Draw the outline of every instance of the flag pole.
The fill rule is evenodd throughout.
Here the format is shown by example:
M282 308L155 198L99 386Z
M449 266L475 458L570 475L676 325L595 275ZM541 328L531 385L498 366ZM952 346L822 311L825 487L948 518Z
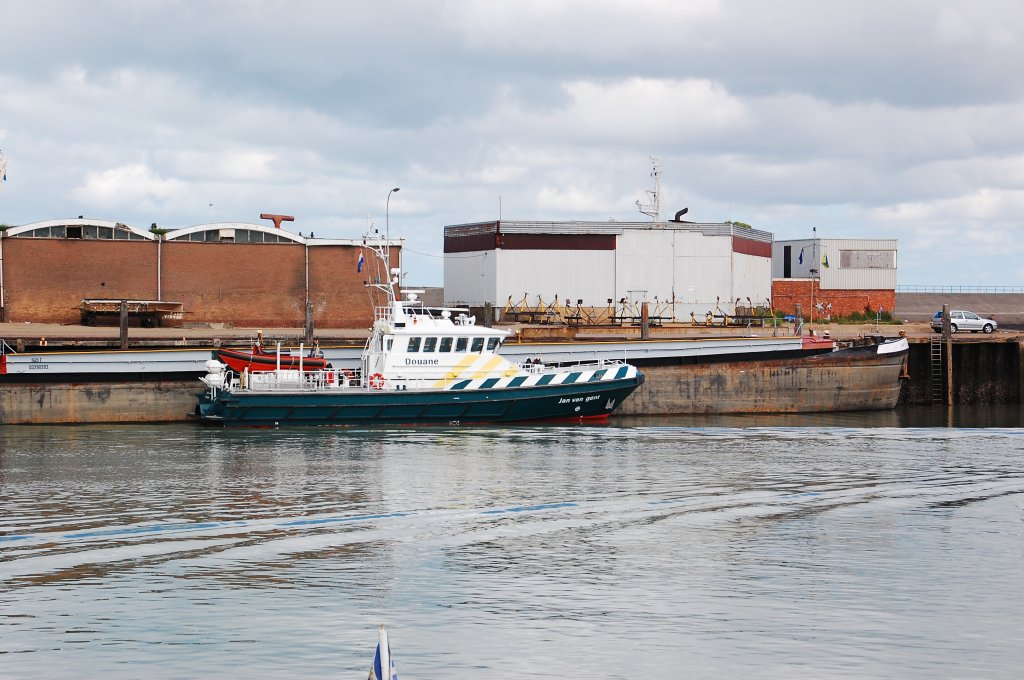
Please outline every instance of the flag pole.
M379 633L379 643L381 667L381 675L380 680L391 680L392 676L390 668L391 668L390 653L387 632L384 625L381 623Z

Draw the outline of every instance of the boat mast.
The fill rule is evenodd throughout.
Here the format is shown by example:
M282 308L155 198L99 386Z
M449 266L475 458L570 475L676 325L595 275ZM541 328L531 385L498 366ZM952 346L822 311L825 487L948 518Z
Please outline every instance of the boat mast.
M386 204L386 228L383 243L380 238L379 231L374 230L372 235L368 232L363 240L363 246L371 251L375 260L372 273L366 283L367 288L375 289L383 294L388 308L398 299L395 287L400 284L400 267L392 268L390 254L389 202L392 194L401 190L398 186L389 191ZM371 305L377 302L371 299Z
M655 180L655 187L653 191L649 190L645 192L648 196L649 204L643 204L639 201L635 202L641 213L650 216L655 223L660 222L660 161L658 157L652 156L650 158L652 162L652 168L651 175Z

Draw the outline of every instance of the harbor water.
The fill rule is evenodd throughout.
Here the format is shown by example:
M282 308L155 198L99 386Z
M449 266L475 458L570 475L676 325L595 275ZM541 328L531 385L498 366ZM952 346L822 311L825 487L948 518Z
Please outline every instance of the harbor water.
M447 428L220 430L186 426L26 426L0 428L0 678L365 678L381 623L387 624L399 678L420 678L1018 678L1024 663L1024 433L1017 406L1007 411L897 411L872 414L698 419L613 419L608 425Z

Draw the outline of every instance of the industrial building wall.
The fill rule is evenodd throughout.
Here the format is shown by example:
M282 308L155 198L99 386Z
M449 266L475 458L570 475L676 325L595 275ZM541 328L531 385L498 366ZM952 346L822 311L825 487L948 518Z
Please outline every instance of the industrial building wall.
M371 302L370 291L365 284L373 274L375 268L367 264L373 256L368 250L363 252L364 264L361 272L357 272L360 248L351 246L331 245L309 247L310 299L313 304L313 319L315 327L352 329L369 328L373 321L372 312L373 306L386 304L383 300L378 299ZM391 267L400 267L400 249L393 247L391 253Z
M12 237L2 239L5 319L13 322L79 323L81 301L88 298L161 300L183 302L186 322L214 322L245 326L303 326L305 318L306 278L306 247L302 244L251 244L175 241L124 241ZM363 328L372 323L372 307L363 284L367 270L356 272L359 248L344 244L309 247L309 286L314 308L314 326L326 328Z
M87 298L110 299L156 299L157 287L156 265L157 244L149 241L100 241L24 238L4 238L2 242L4 303L4 319L10 322L79 323L81 301Z
M794 314L799 303L804 318L817 320L832 317L847 316L856 312L863 313L868 310L876 312L880 310L894 311L896 294L894 289L882 290L862 289L858 290L824 289L816 285L816 281L809 279L777 279L773 281L772 296L775 311Z
M812 239L777 241L772 244L772 265L771 278L776 279L808 279L812 277L811 268L820 269L817 263L821 256L820 249ZM787 276L786 267L786 251L789 247L789 271Z
M674 235L674 277L676 284L676 294L675 317L680 320L688 319L691 313L701 317L708 312L715 312L718 305L725 313L732 313L733 282L732 263L733 254L731 236L705 236L699 233L678 231Z
M581 298L585 306L606 306L608 298L614 297L615 265L615 250L497 250L496 254L497 264L497 306L504 306L510 296L514 302L522 301L525 293L529 304L536 305L539 297L547 304L553 302L555 295L561 303L568 299L574 303Z
M268 244L200 243L171 241L163 243L163 299L183 302L186 320L204 322L231 319L236 325L245 326L271 325L282 327L301 327L304 322L304 247L300 244Z
M821 264L820 285L822 289L851 290L895 289L897 284L896 241L889 239L822 239L822 259L827 258L828 266Z
M445 265L445 297L447 301L475 305L492 301L498 306L525 301L528 305L551 304L557 295L559 302L583 300L583 306L604 307L608 300L655 303L660 314L686 319L692 312L702 316L709 311L733 314L737 296L745 306L747 296L763 304L771 293L770 258L734 252L732 237L677 230L653 230L628 230L617 237L614 250L505 249L448 254Z
M771 260L766 257L733 253L733 303L745 307L770 307L772 292L771 271L772 267ZM735 298L739 298L738 304Z
M672 302L674 289L675 256L676 250L672 230L627 230L617 237L614 268L614 289L608 297L618 301L624 298L631 302L653 301L657 297L659 301ZM606 300L597 300L602 303Z
M897 282L897 241L893 239L820 239L816 242L811 239L774 242L772 249L772 279L804 279L817 278L821 289L849 290L866 290L895 289ZM786 246L790 252L789 276L786 276ZM810 272L811 268L818 269L817 273ZM803 251L803 262L799 261Z
M450 253L446 253L444 261L444 297L446 302L464 305L481 306L490 301L500 308L504 306L507 296L499 297L496 280L497 250L485 250Z

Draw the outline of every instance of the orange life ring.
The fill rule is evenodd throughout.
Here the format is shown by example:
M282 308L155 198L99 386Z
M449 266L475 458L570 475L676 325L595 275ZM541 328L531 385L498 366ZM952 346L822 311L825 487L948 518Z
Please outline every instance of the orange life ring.
M374 389L383 389L385 380L383 375L379 373L375 373L370 376L369 381L369 385Z

